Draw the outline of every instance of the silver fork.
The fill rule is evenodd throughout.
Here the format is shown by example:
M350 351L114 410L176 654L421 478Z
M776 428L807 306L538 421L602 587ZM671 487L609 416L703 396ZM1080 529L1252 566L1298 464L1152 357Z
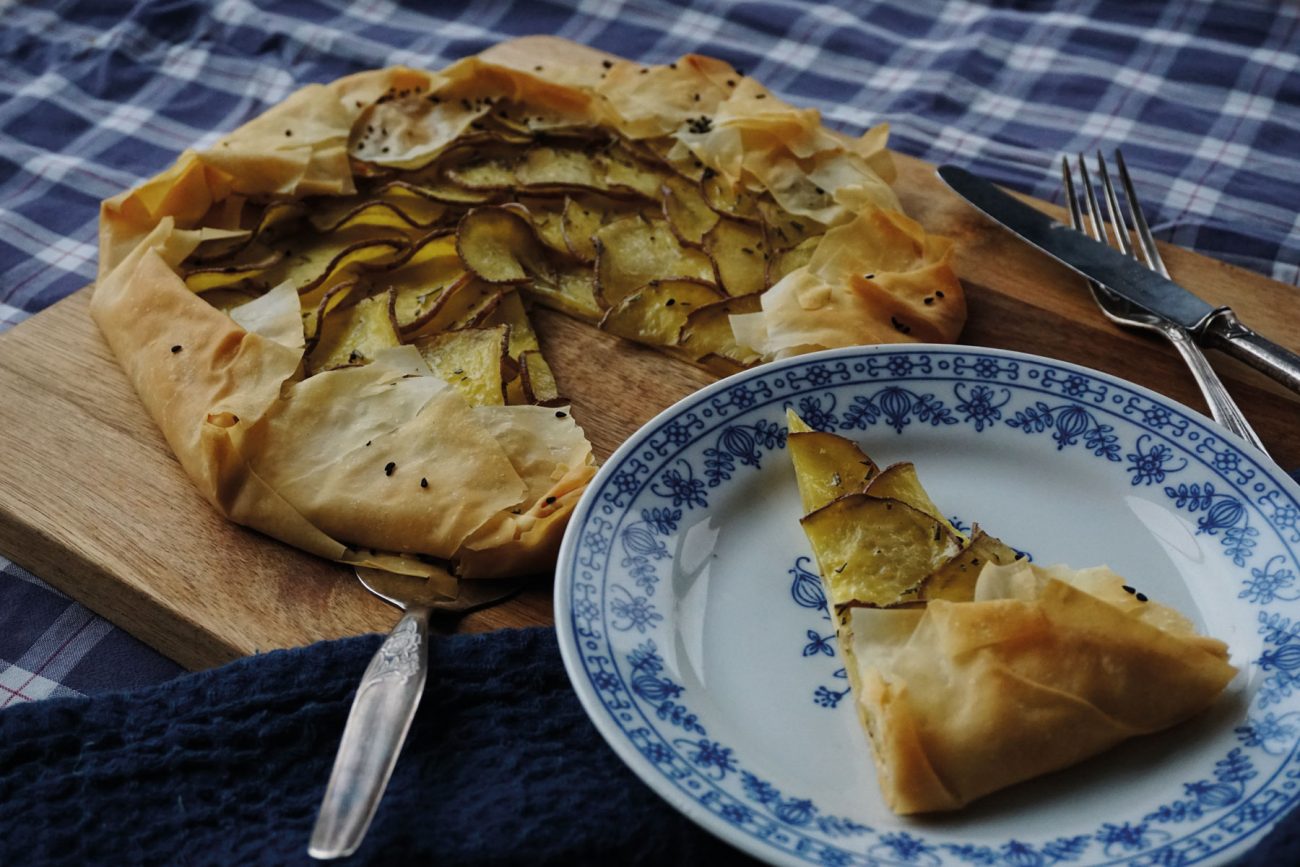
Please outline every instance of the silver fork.
M1219 424L1266 453L1263 444L1187 330L1164 318L1148 312L1093 281L1088 282L1097 305L1108 319L1118 324L1160 334L1172 344L1187 365L1204 396L1212 416ZM1130 231L1103 156L1097 152L1098 170L1106 200L1107 214L1116 247L1168 278L1169 274L1141 208L1121 153L1117 149L1115 156L1121 183L1124 189L1140 245L1136 251L1130 239ZM1084 231L1095 240L1111 243L1084 156L1079 154L1078 166L1087 206L1086 214L1081 208L1075 189L1068 159L1062 157L1062 175L1073 227Z
M428 629L432 611L461 614L491 605L518 592L525 579L457 580L444 573L425 579L357 566L356 576L369 592L404 611L404 615L371 659L353 702L308 847L309 856L319 859L334 859L352 854L362 842L387 785L424 690L428 669Z

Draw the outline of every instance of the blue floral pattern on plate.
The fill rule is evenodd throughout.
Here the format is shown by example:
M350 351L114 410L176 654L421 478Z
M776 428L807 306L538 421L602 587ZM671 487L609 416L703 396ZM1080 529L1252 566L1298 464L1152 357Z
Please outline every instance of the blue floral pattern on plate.
M747 851L776 863L1037 865L1113 863L1140 866L1220 863L1254 841L1300 798L1300 581L1300 510L1295 483L1273 465L1225 437L1211 422L1153 393L1084 368L1010 352L952 347L885 347L834 351L767 365L708 387L660 415L631 438L593 480L565 537L557 573L556 612L562 650L574 685L597 727L629 766L678 808ZM788 407L816 427L883 443L906 439L941 449L975 449L986 442L1030 451L1038 462L1088 461L1086 470L1118 498L1143 498L1186 532L1225 582L1221 593L1246 628L1232 640L1235 661L1248 667L1237 720L1179 763L1144 807L1114 815L1079 815L1068 828L1027 825L994 844L984 835L937 832L886 814L862 815L824 806L817 786L771 776L767 759L718 707L705 678L691 671L691 645L710 633L688 623L691 588L709 574L711 555L696 550L701 527L716 534L711 516L752 504L754 478L783 464ZM849 715L852 698L815 567L805 548L796 546L764 561L773 608L790 628L772 639L805 665L796 671L798 703L833 717ZM1035 545L1007 526L997 528L1017 541ZM754 546L782 545L760 535ZM838 747L864 753L861 742Z

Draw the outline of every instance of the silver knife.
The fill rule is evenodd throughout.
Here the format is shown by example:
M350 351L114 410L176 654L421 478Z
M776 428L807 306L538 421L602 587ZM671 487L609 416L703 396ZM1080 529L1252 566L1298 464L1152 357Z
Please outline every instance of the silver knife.
M1151 313L1165 318L1190 331L1197 341L1229 353L1300 394L1300 356L1264 338L1240 322L1229 307L1214 307L1184 288L1117 251L1027 205L989 183L956 166L944 165L937 170L941 179L976 208L1014 234L1076 272L1103 285Z

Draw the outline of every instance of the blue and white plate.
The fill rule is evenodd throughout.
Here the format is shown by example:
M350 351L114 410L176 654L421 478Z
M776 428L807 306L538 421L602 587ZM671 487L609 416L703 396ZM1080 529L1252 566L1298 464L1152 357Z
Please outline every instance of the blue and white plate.
M831 351L766 365L709 386L661 414L630 438L597 474L568 527L559 559L555 602L560 645L573 684L590 717L621 759L661 796L700 825L756 856L778 864L1022 865L1087 864L1180 865L1224 863L1254 845L1300 797L1300 563L1300 488L1271 462L1205 418L1151 391L1084 368L1023 354L973 348L918 346ZM1044 564L1109 565L1155 599L1171 604L1228 644L1241 673L1210 711L1168 733L1137 739L1084 764L988 797L957 814L918 819L894 816L881 799L800 517L796 482L785 449L785 408L794 407L811 425L855 438L879 464L911 459L934 500L964 527L976 522Z

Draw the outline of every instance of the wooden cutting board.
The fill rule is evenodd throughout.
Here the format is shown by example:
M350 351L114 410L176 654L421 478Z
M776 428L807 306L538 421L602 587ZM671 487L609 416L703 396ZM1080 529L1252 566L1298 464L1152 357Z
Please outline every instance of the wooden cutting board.
M391 628L397 613L364 592L346 570L224 521L196 493L146 414L88 315L89 290L84 290L0 335L0 553L27 568L185 666L205 669L251 653ZM907 210L933 232L949 235L959 243L956 268L966 284L970 315L963 343L1020 350L1082 364L1130 379L1204 412L1199 393L1175 353L1157 340L1113 327L1096 310L1082 281L988 223L946 190L929 165L900 156L898 188ZM647 419L716 377L557 314L539 310L534 319L563 391L602 459ZM1164 248L1173 276L1212 303L1226 303L1277 342L1300 351L1300 306L1295 289L1176 248ZM1222 355L1211 358L1277 461L1286 468L1300 467L1300 399ZM532 590L499 607L464 618L455 628L470 630L552 624L551 578L543 575Z

